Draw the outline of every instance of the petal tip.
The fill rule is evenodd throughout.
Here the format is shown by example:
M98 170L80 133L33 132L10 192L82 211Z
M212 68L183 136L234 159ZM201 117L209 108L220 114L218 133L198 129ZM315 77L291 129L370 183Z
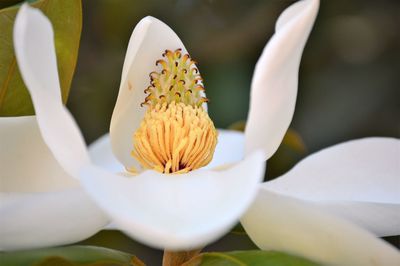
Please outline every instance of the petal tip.
M302 0L304 1L299 1L288 7L279 17L277 21L275 26L275 30L277 31L287 24L290 21L297 16L299 16L306 13L311 16L315 18L318 10L319 8L319 0ZM309 8L308 12L305 10Z
M246 155L258 148L263 148L265 159L270 158L278 148L289 126L293 116L297 96L298 78L298 74L302 53L318 12L319 0L305 0L297 2L286 9L280 16L276 24L276 31L265 47L255 67L253 78L251 83L250 106L245 133L246 139Z
M166 25L166 24L157 18L149 15L143 18L137 23L136 28L141 27L146 27L146 28L153 24L159 24Z
M15 22L16 23L23 18L27 18L27 16L35 16L38 18L43 19L46 21L48 21L47 17L44 15L43 14L41 10L37 8L31 6L27 3L23 3L18 11Z
M147 25L148 25L157 20L157 19L151 16L147 16L143 18L137 23L136 27Z
M37 29L44 27L41 30L46 32L48 34L53 38L54 34L50 20L44 15L40 9L32 7L27 3L21 5L16 16L13 29L13 38L16 56L18 61L18 54L22 54L25 53L23 48L23 44L28 33L29 29L34 27Z

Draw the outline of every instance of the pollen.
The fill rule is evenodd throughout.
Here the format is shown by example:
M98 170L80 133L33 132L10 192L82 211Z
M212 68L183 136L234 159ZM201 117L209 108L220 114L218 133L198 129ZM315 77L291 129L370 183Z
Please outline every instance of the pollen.
M182 173L186 173L192 170L205 166L212 160L214 151L217 143L217 133L213 123L205 110L201 107L189 105L181 102L177 103L173 101L170 103L158 103L153 107L147 110L139 128L133 135L134 148L132 152L132 156L137 159L144 168L152 169L165 174L173 173L177 174Z

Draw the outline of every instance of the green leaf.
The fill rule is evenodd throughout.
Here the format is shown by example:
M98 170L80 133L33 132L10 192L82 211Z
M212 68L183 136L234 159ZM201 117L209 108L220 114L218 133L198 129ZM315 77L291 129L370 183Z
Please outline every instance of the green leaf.
M52 23L55 34L55 43L57 58L59 75L63 101L65 103L67 100L72 79L76 64L78 53L82 24L82 11L81 0L39 0L35 1L29 1L31 5L42 10ZM0 116L12 116L33 115L34 111L30 96L21 78L16 61L14 53L12 33L13 31L14 20L20 6L19 4L0 10L0 109ZM16 1L9 1L10 4Z
M13 5L17 4L22 2L22 0L2 0L0 3L0 9L1 9L12 6Z
M140 266L145 265L137 257L130 254L110 249L100 247L88 246L68 246L64 247L49 248L24 251L8 252L4 252L0 253L0 259L1 265L13 266L22 265L49 266L64 266L87 265L94 266L107 265Z
M255 250L253 251L238 251L221 253L213 252L207 253L203 253L183 265L188 266L245 266L249 265L254 266L315 266L320 265L300 257L294 256L279 252L271 251L267 251Z
M237 121L228 126L227 129L231 130L235 130L238 131L243 132L245 131L246 121L244 120L240 120L238 121Z
M272 179L285 173L293 167L300 160L307 155L307 148L304 142L299 133L298 133L293 129L289 128L285 135L284 139L278 149L272 157L268 161L268 171L266 172L267 180Z

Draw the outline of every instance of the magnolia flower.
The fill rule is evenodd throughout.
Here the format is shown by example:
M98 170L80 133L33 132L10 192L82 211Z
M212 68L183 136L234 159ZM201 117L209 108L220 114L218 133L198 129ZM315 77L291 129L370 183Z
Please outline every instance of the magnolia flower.
M110 134L93 144L88 152L80 132L61 100L51 27L47 19L39 12L24 5L17 16L14 34L16 55L21 74L31 94L42 138L60 165L69 175L77 178L96 203L107 213L118 227L136 239L154 247L176 250L197 248L216 239L228 231L240 217L248 234L260 248L281 250L300 255L328 264L353 264L395 263L400 261L399 252L355 223L379 235L399 234L399 193L398 166L395 161L400 145L398 140L386 138L371 138L341 144L312 155L284 176L260 186L264 171L264 162L276 151L292 119L296 99L298 70L303 49L317 14L319 2L315 0L299 1L285 10L278 20L275 33L265 48L256 66L252 84L249 116L245 133L219 130L213 160L209 154L214 149L216 134L206 112L205 98L195 64L187 59L187 52L181 41L169 27L155 18L147 17L140 21L134 30L130 40L123 68L120 88L110 127ZM194 121L191 127L179 126L170 131L169 119L176 121ZM165 50L164 61L158 61L163 68L153 66ZM177 144L165 145L166 134ZM199 143L196 153L192 143ZM147 89L150 75L152 85ZM186 70L179 68L183 63ZM177 74L183 75L176 81Z

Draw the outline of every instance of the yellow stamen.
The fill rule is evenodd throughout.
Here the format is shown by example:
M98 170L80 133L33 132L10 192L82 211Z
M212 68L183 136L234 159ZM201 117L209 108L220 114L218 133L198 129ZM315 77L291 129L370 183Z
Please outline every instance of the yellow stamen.
M213 124L207 113L200 107L171 102L171 103L158 104L154 107L147 110L139 129L135 132L133 137L134 147L132 154L141 164L145 168L152 169L162 173L185 173L204 166L208 164L212 159L217 141L217 133Z

